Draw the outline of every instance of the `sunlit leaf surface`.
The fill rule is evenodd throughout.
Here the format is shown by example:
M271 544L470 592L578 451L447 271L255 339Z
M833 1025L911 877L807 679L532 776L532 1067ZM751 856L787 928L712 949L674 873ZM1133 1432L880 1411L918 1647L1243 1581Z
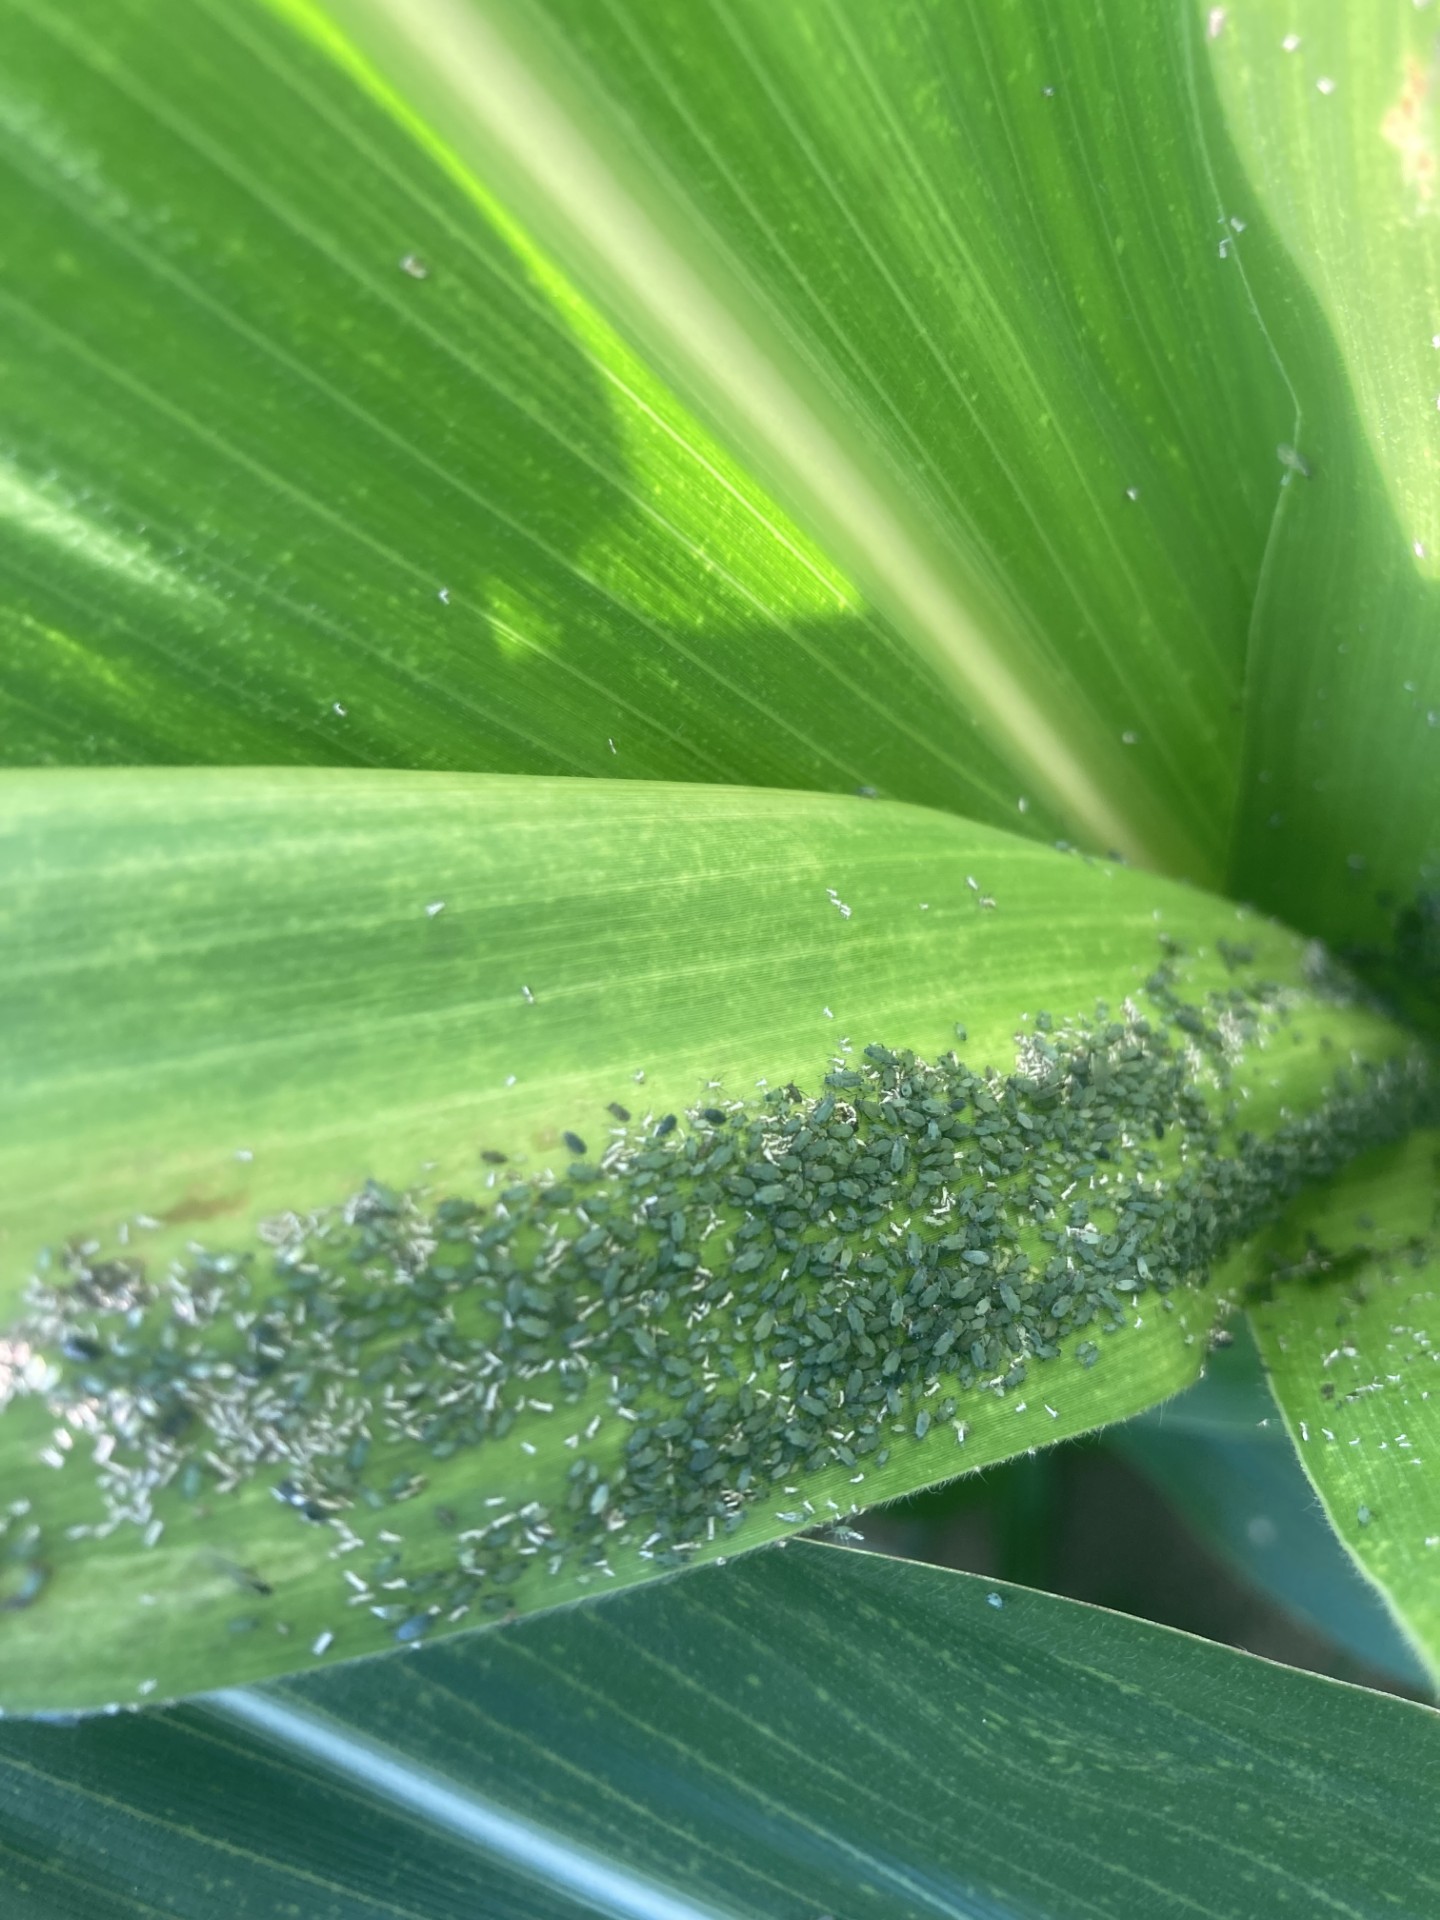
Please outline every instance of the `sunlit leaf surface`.
M264 5L97 0L63 8L5 0L0 159L5 199L0 534L7 584L0 680L0 757L14 762L286 762L745 781L848 791L860 785L1013 823L1021 789L903 643L603 322L447 147L382 91L378 97Z
M483 6L460 0L339 0L334 9L438 125L500 179L658 359L701 395L741 456L766 471L913 635L966 684L988 737L1048 769L1084 831L1118 816L1125 844L1202 879L1223 870L1237 779L1248 621L1284 470L1274 449L1292 436L1293 404L1234 263L1238 180L1192 17L1182 8L1103 10L1052 4L776 7L674 4Z

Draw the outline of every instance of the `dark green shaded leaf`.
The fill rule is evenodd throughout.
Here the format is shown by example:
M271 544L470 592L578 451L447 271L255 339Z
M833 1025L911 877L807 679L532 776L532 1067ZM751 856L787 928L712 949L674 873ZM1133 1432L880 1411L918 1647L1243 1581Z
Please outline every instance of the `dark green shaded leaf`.
M1440 1672L1440 1408L1440 1216L1436 1199L1440 1136L1431 1130L1359 1163L1346 1175L1296 1206L1265 1252L1275 1283L1250 1310L1256 1337L1291 1438L1337 1535L1379 1589L1433 1677Z
M1423 1916L1440 1899L1440 1857L1429 1812L1440 1725L1428 1710L1309 1677L1071 1602L948 1572L802 1545L470 1641L154 1717L0 1729L0 1839L17 1920L50 1920L60 1897L77 1920L134 1912L116 1885L164 1886L169 1913L208 1918L218 1898L250 1920L319 1909L335 1914L567 1916L580 1910L647 1920L843 1915L846 1920L1135 1920L1268 1920L1277 1912Z

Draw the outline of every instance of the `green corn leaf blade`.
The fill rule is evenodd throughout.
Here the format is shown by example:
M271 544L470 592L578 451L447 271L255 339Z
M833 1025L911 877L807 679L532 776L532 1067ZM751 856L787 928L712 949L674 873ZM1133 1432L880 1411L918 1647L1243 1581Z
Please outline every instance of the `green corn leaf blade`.
M1373 1156L1295 1209L1267 1252L1277 1276L1272 1289L1249 1313L1291 1439L1337 1535L1382 1594L1432 1676L1440 1674L1440 1483L1434 1465L1440 1442L1440 1382L1434 1379L1440 1347L1436 1188L1440 1135L1424 1130L1397 1148Z
M1249 621L1284 471L1275 449L1293 435L1293 399L1233 257L1243 184L1205 62L1203 14L1183 7L1104 12L1062 4L792 8L550 0L540 7L447 0L335 0L334 8L435 123L497 179L676 379L699 394L728 440L819 528L829 550L966 678L990 738L1043 761L1093 832L1102 801L1150 858L1202 878L1224 867L1238 777ZM1265 212L1243 200L1256 238Z
M1021 787L907 646L621 342L449 149L378 85L368 88L267 6L95 0L62 9L4 0L6 74L0 130L6 216L0 544L7 579L0 720L6 762L239 762L398 766L744 782L848 791L863 786L1012 823ZM1030 822L1047 830L1039 791Z
M1234 1345L1220 1347L1207 1359L1205 1376L1177 1399L1110 1430L1105 1441L1163 1493L1197 1532L1241 1576L1326 1637L1344 1654L1413 1688L1428 1689L1431 1679L1381 1600L1337 1540L1291 1447L1245 1319L1230 1322Z
M510 1632L140 1718L0 1727L0 1851L15 1920L129 1913L118 1888L164 1882L168 1912L198 1920L216 1905L266 1916L319 1905L339 1919L395 1912L544 1920L594 1912L631 1920L780 1920L829 1913L855 1920L1062 1920L1178 1914L1248 1920L1282 1911L1424 1914L1440 1896L1440 1863L1428 1795L1440 1738L1433 1713L1064 1600L941 1570L806 1545L520 1625Z
M1237 253L1295 395L1295 438L1303 466L1285 487L1254 617L1246 708L1246 767L1234 872L1240 891L1332 940L1365 950L1433 1023L1439 974L1435 896L1440 805L1440 586L1440 492L1437 488L1437 406L1440 402L1440 181L1437 177L1435 24L1418 7L1355 7L1331 0L1298 13L1283 0L1232 8L1208 55L1253 196L1267 211L1290 259L1282 269L1243 236ZM1298 318L1286 293L1293 262L1311 291Z
M9 774L0 857L9 1089L0 1141L5 1313L2 1703L17 1708L161 1697L492 1619L749 1546L1153 1405L1193 1379L1217 1304L1188 1284L1294 1189L1413 1117L1429 1072L1407 1036L1343 993L1293 934L1184 886L889 802L724 788L342 770L167 770Z

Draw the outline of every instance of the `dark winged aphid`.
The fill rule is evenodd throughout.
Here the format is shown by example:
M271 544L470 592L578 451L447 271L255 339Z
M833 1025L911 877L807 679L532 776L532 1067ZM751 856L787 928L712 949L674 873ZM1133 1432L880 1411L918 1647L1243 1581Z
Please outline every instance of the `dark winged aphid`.
M578 1158L583 1158L587 1150L585 1141L572 1131L565 1131L562 1135L562 1140L568 1151Z
M720 1109L711 1107L700 1110L700 1118L714 1126L720 1126L725 1124L729 1117L725 1111Z
M629 1122L631 1118L630 1111L618 1102L613 1101L608 1103L607 1110L617 1121L623 1124Z
M664 1116L656 1126L655 1135L657 1139L663 1139L675 1130L677 1123L677 1117L672 1113Z
M258 1574L217 1554L206 1556L214 1567L232 1580L239 1586L261 1597L269 1597L273 1595L274 1588Z

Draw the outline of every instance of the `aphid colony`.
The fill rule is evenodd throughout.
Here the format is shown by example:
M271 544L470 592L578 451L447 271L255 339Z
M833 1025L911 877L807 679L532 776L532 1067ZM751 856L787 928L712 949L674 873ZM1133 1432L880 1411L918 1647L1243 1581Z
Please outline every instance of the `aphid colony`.
M40 1391L85 1442L105 1512L93 1535L131 1524L155 1538L154 1497L165 1487L208 1501L259 1477L298 1519L340 1531L348 1593L406 1642L473 1611L503 1613L526 1574L605 1572L622 1551L670 1567L743 1527L749 1508L796 1493L801 1476L838 1466L858 1485L901 1434L912 1440L951 1420L965 1392L1014 1389L1070 1337L1087 1365L1138 1295L1201 1283L1215 1257L1309 1179L1324 1178L1364 1144L1402 1132L1432 1095L1418 1061L1358 1067L1337 1078L1323 1108L1258 1140L1239 1128L1227 1088L1234 1060L1287 1021L1287 996L1251 978L1187 1004L1170 957L1146 982L1146 1005L1057 1026L1037 1014L1009 1077L872 1044L859 1063L835 1064L814 1096L796 1087L638 1122L616 1101L608 1146L590 1159L579 1131L562 1135L574 1158L563 1177L495 1174L482 1199L368 1185L343 1206L268 1223L259 1248L191 1254L157 1278L134 1259L71 1246L32 1284L29 1319L11 1337L50 1365L12 1373L10 1392ZM532 1453L539 1422L559 1423L545 1501L495 1498L463 1524L449 1509L414 1570L382 1514L426 1487L425 1462L502 1444ZM593 1137L599 1114L568 1116Z

